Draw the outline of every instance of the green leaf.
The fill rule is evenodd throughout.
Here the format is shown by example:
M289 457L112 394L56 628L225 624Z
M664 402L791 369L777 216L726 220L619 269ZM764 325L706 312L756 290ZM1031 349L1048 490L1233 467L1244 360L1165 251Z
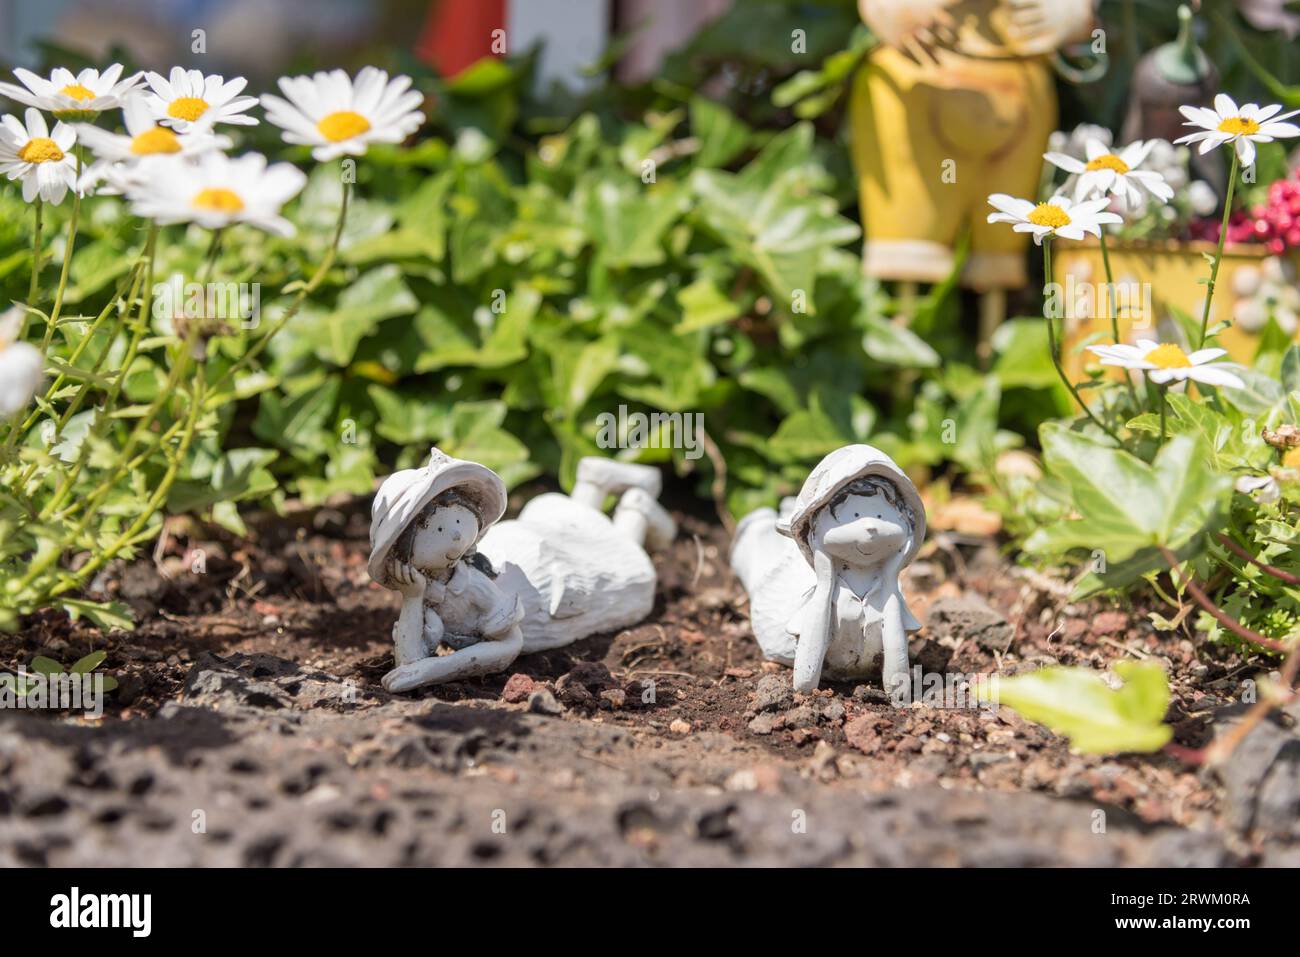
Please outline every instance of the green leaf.
M1282 359L1280 376L1283 389L1288 393L1300 390L1300 345L1292 344L1287 350Z
M31 660L28 670L35 673L50 676L64 673L64 668L62 664L45 656L38 655Z
M1042 318L1016 318L1003 323L995 332L992 339L992 345L998 357L993 370L1002 383L1004 389L1023 387L1037 389L1054 387L1058 380L1048 347L1047 325Z
M400 445L420 445L437 439L446 434L450 426L450 404L427 397L415 389L399 392L377 385L371 385L366 390L377 411L376 431L383 437Z
M1119 690L1112 690L1097 671L1076 667L1053 667L1008 678L1000 678L995 686L997 704L1010 706L1021 715L1069 738L1073 749L1082 753L1103 754L1158 751L1172 738L1173 728L1163 723L1170 699L1167 677L1157 662L1117 661L1113 670L1125 682Z
M361 339L372 333L379 322L392 317L413 313L419 304L404 282L397 265L388 264L365 273L340 294L335 310L328 313L311 313L300 323L294 320L294 335L312 343L316 356L337 366L346 366L351 362Z
M284 449L309 457L326 452L328 442L324 433L326 424L334 408L340 387L338 378L330 378L315 387L307 388L294 396L286 397L277 391L263 393L252 429L255 435Z
M645 185L635 178L621 175L618 179L602 178L584 182L576 200L584 211L587 229L606 264L617 268L655 266L666 260L663 238L668 229L685 211L685 198L676 186L668 183Z
M1142 549L1163 546L1176 552L1206 528L1218 510L1232 483L1231 477L1213 472L1210 450L1203 440L1185 435L1174 436L1150 465L1128 452L1092 436L1074 432L1061 423L1047 423L1039 430L1048 472L1067 486L1077 517L1035 531L1024 544L1028 552L1060 555L1075 549L1101 550L1108 564L1123 562Z
M57 603L75 619L85 617L103 630L119 630L128 631L133 630L134 624L129 607L119 602L94 602L89 600L61 598Z
M68 669L71 674L84 674L92 672L107 659L107 651L100 650L91 653L78 660Z
M740 310L735 301L724 294L711 279L701 278L677 292L677 300L683 311L682 318L672 330L678 334L684 334L728 322L740 315Z
M1219 392L1237 408L1249 416L1261 417L1266 416L1285 402L1286 393L1281 382L1275 377L1252 368L1237 367L1232 370L1244 381L1244 388L1223 388Z
M744 149L750 138L750 129L723 105L704 97L696 96L690 102L691 127L702 144L695 158L696 167L723 167Z
M940 356L933 348L905 325L874 316L866 320L867 330L863 337L863 348L869 356L879 362L907 368L934 368L940 364Z

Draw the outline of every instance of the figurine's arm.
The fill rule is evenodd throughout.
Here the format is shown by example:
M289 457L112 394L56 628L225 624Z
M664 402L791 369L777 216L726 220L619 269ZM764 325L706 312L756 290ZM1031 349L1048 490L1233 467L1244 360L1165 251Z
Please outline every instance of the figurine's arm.
M903 618L903 605L900 592L899 579L905 556L910 548L910 543L888 561L883 569L883 585L885 598L882 610L882 644L883 650L882 673L882 687L891 694L904 693L903 701L909 700L909 660L908 637Z
M805 693L813 691L818 687L826 653L831 641L835 576L832 559L823 551L817 550L813 553L816 584L809 611L801 625L795 652L793 680L794 691Z
M426 657L398 666L383 677L382 684L389 693L399 693L423 686L499 672L505 668L518 656L523 644L522 632L517 625L495 640L479 642L446 655Z
M390 572L388 582L402 594L402 605L398 620L393 629L395 662L399 666L426 656L424 637L425 620L424 595L427 581L421 573L409 565L395 563Z

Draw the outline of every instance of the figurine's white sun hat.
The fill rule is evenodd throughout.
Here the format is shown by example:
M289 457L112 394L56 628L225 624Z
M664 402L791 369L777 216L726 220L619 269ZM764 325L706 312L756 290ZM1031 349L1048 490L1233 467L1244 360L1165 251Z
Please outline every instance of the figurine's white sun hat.
M402 470L394 473L382 483L373 503L370 535L371 547L368 568L371 577L380 583L385 580L388 557L397 540L428 503L444 492L455 489L474 504L480 516L480 529L471 549L491 526L504 515L507 505L507 494L503 480L493 471L480 464L450 457L434 446L428 464L425 468Z
M809 564L813 565L813 552L809 541L812 525L818 512L848 486L860 480L872 477L885 478L896 486L913 513L917 525L904 564L908 564L914 559L924 540L926 529L926 519L924 505L913 483L889 456L874 447L862 444L844 446L827 455L810 473L795 501L793 510L777 522L777 531L793 539Z

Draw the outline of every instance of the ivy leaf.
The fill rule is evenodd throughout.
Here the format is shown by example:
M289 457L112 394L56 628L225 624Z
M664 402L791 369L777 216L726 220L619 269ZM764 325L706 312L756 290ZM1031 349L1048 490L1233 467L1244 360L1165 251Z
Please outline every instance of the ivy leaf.
M1162 668L1154 662L1116 661L1114 671L1125 682L1119 690L1111 690L1099 672L1079 667L1052 667L1022 675L999 679L996 685L981 690L982 697L996 696L996 703L1008 706L1025 717L1069 738L1073 749L1082 753L1109 754L1128 752L1155 752L1171 740L1173 729L1162 722L1171 698L1167 678Z
M879 362L896 365L906 368L934 368L940 364L940 356L933 348L907 326L878 317L871 317L866 320L867 328L863 338L863 348L869 356Z
M685 334L731 321L741 313L735 301L723 293L711 279L701 277L677 293L677 300L683 311L682 320L673 328L676 334Z
M1211 451L1203 439L1187 435L1174 436L1150 465L1128 452L1096 438L1072 431L1061 423L1046 423L1040 431L1048 471L1068 487L1076 517L1038 530L1025 542L1026 551L1047 555L1060 555L1075 549L1100 550L1109 564L1122 563L1141 550L1162 546L1176 552L1207 527L1232 483L1231 477L1213 472Z
M325 423L333 410L341 384L338 378L330 378L313 387L307 388L289 398L278 391L263 393L252 429L255 435L282 448L308 458L326 451Z
M1282 359L1280 376L1283 388L1288 393L1300 390L1300 345L1293 344L1287 350Z
M702 144L696 158L697 167L723 167L747 145L750 135L750 129L724 106L706 98L697 96L690 101L690 119L692 129Z

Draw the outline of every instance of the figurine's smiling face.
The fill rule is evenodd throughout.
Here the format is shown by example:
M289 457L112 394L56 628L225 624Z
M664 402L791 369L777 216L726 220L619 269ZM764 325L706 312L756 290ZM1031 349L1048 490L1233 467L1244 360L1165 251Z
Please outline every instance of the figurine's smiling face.
M440 570L448 567L461 557L477 539L479 528L478 520L474 512L460 504L438 506L421 517L412 541L410 564L421 570Z
M822 512L816 523L815 538L820 540L820 547L830 556L851 566L876 565L906 548L913 532L911 520L904 508L897 504L878 487L867 486L850 494Z

